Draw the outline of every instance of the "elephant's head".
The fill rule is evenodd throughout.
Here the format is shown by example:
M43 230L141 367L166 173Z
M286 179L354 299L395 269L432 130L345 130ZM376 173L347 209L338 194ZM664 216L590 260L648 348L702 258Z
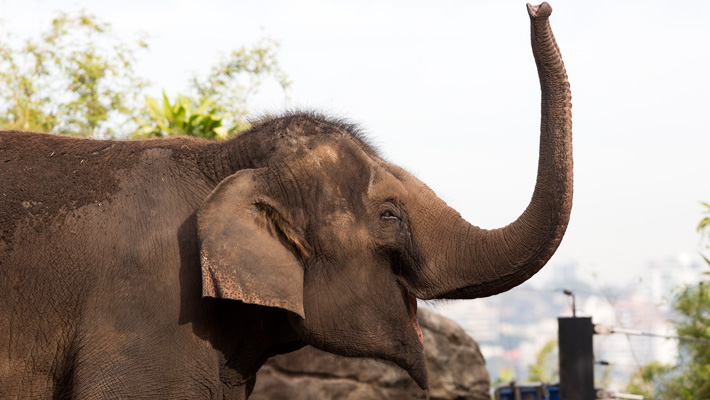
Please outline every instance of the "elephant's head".
M487 231L469 223L411 174L383 160L350 126L303 113L263 122L244 135L256 135L270 151L268 160L262 168L242 170L222 181L204 202L198 214L203 274L203 294L289 310L294 325L308 344L336 354L392 360L408 372L422 388L426 387L426 368L419 328L416 321L416 299L467 299L493 295L511 289L536 273L554 253L568 224L572 198L572 174L570 96L565 70L547 20L552 9L546 4L528 9L532 20L532 40L542 88L542 121L540 155L537 182L531 203L518 220L503 228Z

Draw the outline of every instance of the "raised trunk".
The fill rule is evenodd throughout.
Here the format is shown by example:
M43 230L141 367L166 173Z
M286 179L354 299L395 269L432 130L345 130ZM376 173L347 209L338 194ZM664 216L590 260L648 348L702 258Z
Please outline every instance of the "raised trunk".
M448 207L440 221L451 221L441 228L437 241L431 249L433 256L408 284L410 291L419 298L473 298L489 296L511 289L535 274L551 257L559 245L568 224L572 202L572 156L571 97L566 73L560 53L551 30L548 19L552 9L546 2L536 7L528 5L531 22L532 46L540 80L542 96L541 137L537 180L532 200L522 215L513 223L503 228L492 230L481 229L466 222L454 211Z

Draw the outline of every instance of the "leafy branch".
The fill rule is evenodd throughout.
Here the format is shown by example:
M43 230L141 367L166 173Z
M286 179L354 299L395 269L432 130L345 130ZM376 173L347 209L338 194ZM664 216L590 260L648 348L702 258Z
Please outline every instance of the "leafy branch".
M147 47L144 38L128 44L114 37L109 25L98 20L95 16L82 11L75 18L61 12L52 22L50 28L41 34L39 40L27 39L18 47L11 47L6 41L0 43L0 123L3 129L33 130L79 136L110 137L129 133L132 129L130 123L136 110L138 92L146 86L145 81L137 77L133 68L136 52Z
M39 39L24 39L21 46L13 47L8 44L11 40L0 40L0 128L8 129L38 131L99 138L154 137L173 135L188 135L214 139L222 139L247 129L248 102L267 80L275 80L285 95L290 84L277 59L279 44L274 39L264 38L249 47L242 47L217 63L206 77L193 76L186 94L180 94L172 101L163 93L162 106L156 98L141 95L148 83L136 75L133 67L138 51L148 49L145 35L132 42L121 41L113 34L110 25L97 19L94 15L83 11L74 17L61 12ZM145 103L141 104L139 97L145 97Z

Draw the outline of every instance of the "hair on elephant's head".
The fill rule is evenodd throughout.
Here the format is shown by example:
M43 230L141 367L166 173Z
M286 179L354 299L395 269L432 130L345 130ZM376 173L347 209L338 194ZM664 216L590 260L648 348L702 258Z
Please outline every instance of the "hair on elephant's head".
M503 228L489 231L468 223L423 183L404 170L383 160L361 137L353 126L311 114L297 113L259 123L247 135L258 135L269 155L260 168L240 170L221 182L204 202L198 213L198 230L201 246L203 295L286 309L306 343L336 354L391 360L406 370L421 387L426 387L426 371L421 333L416 322L416 299L462 299L488 296L508 290L529 278L547 262L559 244L569 220L572 192L570 98L566 74L547 20L551 9L545 4L530 8L533 49L539 72L543 97L541 141L537 183L530 205L516 221Z

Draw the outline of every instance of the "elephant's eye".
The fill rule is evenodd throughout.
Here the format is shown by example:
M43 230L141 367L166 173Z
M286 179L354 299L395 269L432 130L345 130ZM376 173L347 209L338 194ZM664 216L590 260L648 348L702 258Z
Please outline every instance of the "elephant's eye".
M382 212L381 217L384 220L399 220L400 218L394 214L395 213L391 210L384 210L386 211Z

